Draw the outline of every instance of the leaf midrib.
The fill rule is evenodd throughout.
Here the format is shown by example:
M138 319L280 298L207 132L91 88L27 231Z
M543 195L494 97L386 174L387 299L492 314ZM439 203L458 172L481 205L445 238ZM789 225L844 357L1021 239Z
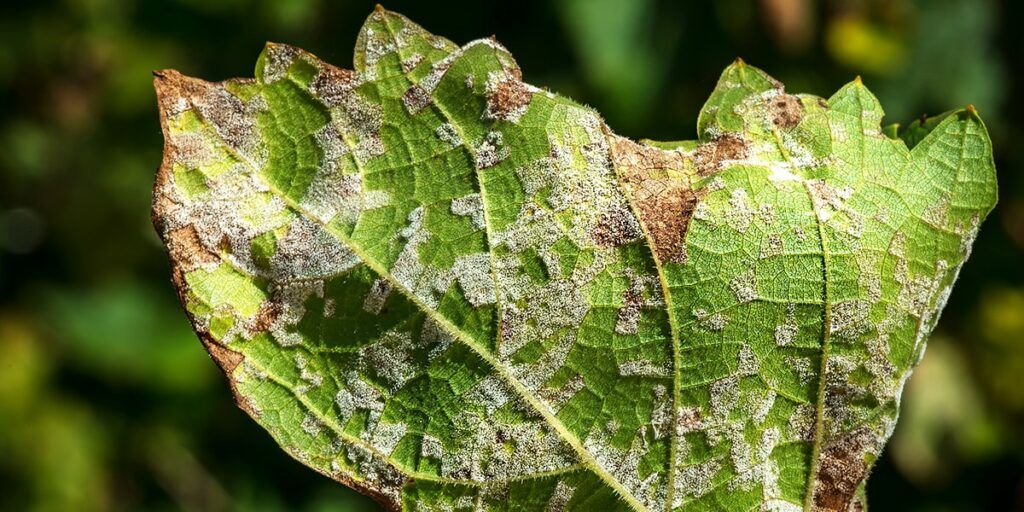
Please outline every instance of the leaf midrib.
M586 467L611 486L630 507L638 511L644 511L648 509L634 497L617 479L602 468L597 461L583 446L578 438L567 429L555 415L551 413L550 408L538 400L510 373L506 372L500 361L485 350L478 347L467 334L465 342L498 371L500 376L510 383L516 390L549 424L558 433L560 438L575 450ZM472 158L475 181L480 195L491 275L495 289L495 302L500 315L501 308L500 282L497 275L494 253L489 244L492 239L491 222L487 199L487 194L477 162L477 156L465 134L463 128L439 102L433 101L430 106L437 110L458 133L464 149ZM454 64L475 42L465 45L461 46L446 56L444 60ZM382 22L395 45L399 57L404 58L393 29L385 18ZM411 85L419 85L403 68L402 74ZM449 70L450 66L441 73L440 82ZM413 300L427 311L426 307ZM501 321L498 334L500 340ZM453 324L450 329L457 329Z

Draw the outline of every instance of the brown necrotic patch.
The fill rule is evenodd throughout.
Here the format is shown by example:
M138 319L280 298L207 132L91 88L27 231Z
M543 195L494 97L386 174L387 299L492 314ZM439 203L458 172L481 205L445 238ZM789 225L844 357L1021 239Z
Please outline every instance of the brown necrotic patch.
M517 121L525 112L532 98L532 93L522 81L518 69L513 69L503 77L494 80L488 84L486 113L489 118L513 122Z
M256 315L251 321L249 329L252 334L256 334L268 331L282 313L282 307L279 302L269 300L262 303Z
M804 108L798 96L788 94L779 94L769 101L773 124L780 129L788 129L797 125L801 120Z
M738 160L747 157L748 149L746 141L739 136L731 133L724 133L718 137L697 147L694 156L694 162L699 176L709 176L718 172L727 161Z
M187 272L205 264L211 264L219 261L219 257L202 244L197 229L190 223L189 225L168 231L164 239L167 246L171 260L182 266L184 271Z
M668 151L638 143L613 135L611 139L613 163L649 237L655 253L661 261L681 263L686 259L685 235L698 200L688 181L681 176L685 160L682 152ZM679 172L678 176L671 175L670 171Z
M815 480L813 499L816 510L848 512L854 503L858 488L868 475L869 465L865 459L868 454L877 451L878 438L874 431L865 426L846 433L823 448L820 455L820 460Z

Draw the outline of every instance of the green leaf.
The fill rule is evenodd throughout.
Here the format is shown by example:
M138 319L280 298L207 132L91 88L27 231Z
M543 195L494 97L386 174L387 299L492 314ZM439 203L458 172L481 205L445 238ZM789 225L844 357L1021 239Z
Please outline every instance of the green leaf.
M166 70L156 75L166 147L154 192L154 221L170 252L173 280L197 333L228 377L239 404L294 457L325 475L372 495L388 508L415 510L845 510L863 503L864 480L895 425L902 387L916 364L981 223L996 201L995 175L986 128L971 107L911 127L902 140L882 132L880 104L858 79L827 99L785 93L780 83L739 60L728 68L700 114L698 142L637 143L614 134L594 111L524 82L511 54L490 38L458 47L392 12L373 12L357 39L354 70L339 69L293 47L269 43L257 63L256 78L209 83Z

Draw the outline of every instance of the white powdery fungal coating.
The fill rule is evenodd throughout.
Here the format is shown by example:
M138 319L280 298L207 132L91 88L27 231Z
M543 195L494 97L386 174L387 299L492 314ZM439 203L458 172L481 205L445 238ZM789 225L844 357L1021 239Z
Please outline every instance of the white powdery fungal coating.
M653 387L654 402L655 406L651 414L650 424L654 433L654 439L664 439L671 435L675 429L672 414L672 401L668 397L667 389L663 384L658 384Z
M792 493L791 460L770 458L779 443L812 441L817 420L824 421L826 439L865 417L862 397L896 400L909 373L889 360L890 353L920 355L960 265L956 260L927 269L929 259L898 233L890 251L861 257L860 237L881 249L875 223L902 230L907 211L886 211L878 197L859 196L840 179L811 179L804 175L844 175L855 162L813 156L794 112L772 113L771 105L814 109L814 98L785 95L781 86L746 100L726 114L743 116L742 156L722 158L734 169L710 180L683 208L699 220L690 259L669 270L648 259L642 227L619 189L605 127L596 114L522 83L512 58L493 41L477 41L460 48L377 11L360 39L355 73L333 68L287 46L269 49L263 79L303 82L287 73L297 58L313 65L319 74L308 88L326 107L332 121L314 134L322 156L297 207L289 207L250 167L267 161L267 146L251 137L256 112L267 107L260 94L245 104L217 86L193 108L205 115L216 109L227 111L209 123L229 152L197 134L178 134L179 162L211 162L212 171L188 169L168 209L182 211L167 225L196 228L200 244L245 272L271 279L268 298L254 318L236 323L225 339L267 330L282 345L330 348L322 353L295 355L297 393L333 393L342 429L357 418L363 442L354 447L323 429L338 428L319 411L289 416L307 434L331 442L330 470L399 504L408 480L385 455L412 440L444 479L471 481L475 490L453 501L456 508L479 508L518 500L520 491L508 480L584 466L563 438L566 429L535 414L560 411L573 397L603 400L580 442L593 459L597 474L616 484L634 508L669 509L700 504L688 499L714 492L704 504L732 503L729 490L742 489L765 510L800 510L782 497L780 464L785 462L787 499ZM801 324L790 303L782 320L777 309L789 293L801 295L815 259L824 256L816 229L803 232L816 219L830 239L831 253L857 262L859 292L832 301L824 328L842 344L822 372L824 401L820 411L801 403L784 423L794 402L773 392L789 388L793 371L809 393L818 376L818 305L801 296ZM383 119L375 78L422 78L388 107L393 115L428 111L438 84L486 106L478 126L444 124L403 142L412 132ZM480 174L499 223L491 234L480 193L451 198L443 176L416 174L415 184L387 175L411 155L425 155L417 144L471 154L478 169L509 166ZM393 287L422 313L383 335L341 326L360 339L334 340L307 315L306 306L327 318L355 307L372 314L384 313ZM332 285L326 298L322 281L361 264L341 241L358 224L360 236L386 228L408 214L408 227L357 249L381 276L361 298ZM444 375L444 358L472 354L456 340L495 332L494 351L469 372ZM412 396L429 365L432 379L446 379L454 395L439 412ZM944 197L922 219L945 232L973 237L977 229L950 218L951 197ZM548 511L567 509L577 489L548 473ZM688 309L696 317L693 348L716 347L706 363L675 339ZM468 227L486 232L490 251L463 255L455 237ZM685 376L685 395L669 393L673 356L707 375ZM492 49L485 62L460 61L459 77L445 77L455 61L481 45ZM681 284L698 288L670 309L660 287ZM888 412L871 418L872 436L887 437L895 418ZM609 376L650 388L655 400L598 379ZM449 55L428 70L424 65L423 40ZM400 416L430 414L431 428L448 443L420 431L421 423ZM736 175L773 182L767 189L739 188ZM516 126L534 97L539 115L529 126ZM269 378L248 361L236 379ZM323 470L322 454L312 451L296 455ZM371 182L407 188L390 193L363 189ZM666 438L676 434L669 456L677 467L665 468ZM863 115L873 137L880 111ZM718 139L728 135L714 125L700 136ZM915 347L903 346L917 316ZM840 126L833 128L833 144L850 135ZM882 278L896 282L882 302ZM800 185L809 189L813 211L807 210ZM851 210L854 205L876 212L869 218ZM391 322L404 306L377 320ZM196 323L208 329L212 320L201 316ZM702 294L700 285L726 288ZM894 261L894 277L880 273ZM816 110L825 119L842 112ZM304 281L294 288L274 281ZM546 156L524 163L536 150ZM535 136L546 131L548 148ZM241 203L245 212L223 211ZM494 60L504 69L487 73ZM391 207L362 217L364 210ZM345 324L342 317L321 326ZM535 507L546 497L532 494Z
M420 259L418 246L427 241L432 234L423 227L424 207L418 207L409 214L409 225L400 232L400 236L408 241L393 266L391 272L398 284L414 293L420 300L432 307L437 307L440 296L447 292L452 283L457 281L467 300L475 307L496 302L495 283L491 268L490 255L485 252L458 256L451 268L446 269L424 264Z
M559 480L546 505L545 512L565 512L570 501L575 493L576 488L567 484L563 480Z
M555 411L558 411L579 392L585 388L585 383L581 375L576 374L559 388L543 388L538 391L538 395Z
M205 180L206 190L193 195L187 194L175 181L175 175L171 173L169 185L160 191L168 199L169 206L163 212L164 235L181 228L192 227L203 249L212 254L219 254L226 248L230 261L248 273L269 277L264 270L253 262L250 249L252 240L261 235L288 225L294 218L282 200L271 194L264 181L253 173L250 167L229 156L226 149L208 134L197 132L172 132L169 138L176 159L181 159L182 164L194 168L222 169L212 173ZM239 208L237 204L244 204L246 208Z
M743 344L738 354L738 359L737 372L741 375L755 375L759 373L760 365L758 358L749 345Z
M760 254L760 258L763 259L783 254L784 250L782 237L779 234L773 233L766 237L761 247Z
M386 280L380 278L375 280L365 297L363 303L363 310L372 314L380 314L385 303L392 293L392 285Z
M393 502L399 502L401 491L407 479L400 471L386 461L380 459L370 450L362 446L353 444L347 446L344 455L349 463L354 464L358 475L366 480L374 483L374 490Z
M474 308L488 304L492 304L496 301L495 282L491 270L491 262L490 255L486 253L476 253L457 257L451 270L455 277L466 298Z
M836 212L847 212L846 201L852 197L854 191L850 186L839 189L822 179L806 181L807 188L810 193L816 214L819 221L823 223L828 223Z
M806 357L794 356L787 356L785 360L787 365L795 371L800 382L805 384L811 382L817 377L818 371L810 359Z
M384 207L390 205L391 201L390 195L387 191L381 190L364 190L362 194L362 211L370 210Z
M357 411L368 411L367 430L363 437L376 424L385 405L384 397L380 390L366 382L355 371L345 375L345 387L336 394L334 401L337 409L341 424L345 424Z
M703 496L714 488L714 479L722 467L721 461L717 459L709 459L700 463L681 467L676 475L673 508L683 507L683 498L688 496L697 497Z
M761 512L801 512L804 510L803 505L794 503L780 499L771 499L763 503L760 508Z
M365 39L364 57L365 61L365 65L362 71L362 78L367 81L371 81L377 79L377 64L386 55L395 52L397 48L393 41L385 34L381 34L373 29L369 28L363 32Z
M308 298L314 295L322 298L324 292L323 281L295 281L293 282L273 285L271 290L273 297L273 302L277 305L279 313L277 317L271 324L269 330L276 342L283 347L295 346L307 342L301 334L292 330L306 315L306 308L305 304Z
M634 437L630 448L624 451L612 445L608 433L602 429L593 429L584 441L584 449L592 454L598 466L614 475L616 479L640 501L647 507L652 510L663 508L665 493L659 492L651 486L659 477L656 472L653 476L655 480L642 480L639 475L639 464L644 455L648 453L649 447L647 441L641 436Z
M321 225L305 217L297 217L292 222L284 236L278 238L276 251L270 261L274 280L287 281L298 279L321 279L342 273L360 264L358 256L346 246L333 234L329 232Z
M739 380L737 376L731 376L712 382L710 388L710 402L712 414L715 419L721 421L727 420L729 413L736 405L739 399Z
M501 408L511 400L511 393L507 384L499 377L495 375L490 375L482 380L463 397L470 403L481 406L486 410L488 415L493 414L496 410Z
M575 336L569 332L557 336L554 344L540 359L531 364L520 364L512 367L513 375L528 389L532 391L538 391L554 374L557 370L564 366L567 357L575 342Z
M509 156L510 152L509 148L505 145L503 133L496 131L490 131L484 137L474 148L474 152L477 168L482 170L492 167L504 160Z
M539 472L552 471L563 468L573 463L574 453L555 432L539 421L532 421L509 424L499 421L489 414L479 415L477 403L473 406L463 408L451 419L456 435L461 441L453 450L447 451L441 461L441 477L483 482L521 477Z
M299 377L302 382L295 386L295 391L300 394L305 394L311 389L321 386L323 382L323 376L312 368L304 355L298 352L295 356L296 367L301 371Z
M753 268L734 278L730 281L730 286L738 302L742 304L750 302L758 298L757 291L755 274Z
M227 146L253 169L260 169L266 161L268 153L267 147L260 138L256 120L257 114L267 107L261 96L256 96L245 102L231 93L221 84L208 84L201 95L190 97L193 107L216 134L217 139Z
M370 442L373 446L385 454L391 454L397 445L405 435L408 429L406 423L396 423L392 424L378 423L373 432Z
M620 363L618 368L620 376L636 376L659 377L667 377L671 376L671 365L667 363L657 363L647 360L632 360Z
M386 149L378 133L375 132L360 139L353 150L353 154L360 166L364 166L373 158L384 154Z
M795 319L795 304L789 302L786 309L786 317L784 323L776 326L774 333L776 344L781 347L788 346L794 342L798 333L798 326Z
M431 458L440 460L444 455L444 450L442 442L435 437L425 433L421 442L421 456L425 458Z
M387 205L387 192L364 190L360 173L345 171L341 161L342 157L350 153L351 149L344 139L334 122L327 124L314 135L323 153L323 158L300 204L303 210L310 213L322 224L327 224L338 216L342 222L349 224L356 222L361 211ZM376 202L367 202L367 196L384 194L385 198L377 198Z
M484 210L483 203L479 193L475 193L451 200L451 210L453 214L457 215L470 217L475 227L481 230L485 229Z
M435 128L435 135L442 141L451 147L456 147L462 145L463 141L455 126L449 123L444 123Z
M265 47L262 73L263 83L270 84L280 80L285 77L289 68L299 54L299 49L288 45L272 44Z
M358 218L361 208L361 177L357 174L343 174L337 165L324 165L318 168L300 204L303 210L308 212L323 224L330 223L337 215L343 223L354 223Z
M424 60L423 54L415 53L402 60L401 65L404 73L409 73Z
M499 71L492 71L488 73L485 91L488 99L487 106L483 115L483 119L501 120L516 124L526 112L528 108L532 94L515 73L506 69Z
M301 425L302 430L312 437L316 437L322 432L324 425L317 417L311 414L307 414L302 420Z
M430 93L418 85L412 85L402 97L402 102L409 114L414 115L418 113L433 102Z
M745 189L739 188L733 190L729 202L729 206L724 213L725 218L728 225L740 233L745 233L749 228L754 218L755 212Z
M364 347L360 352L360 362L366 369L376 372L387 384L392 393L397 392L408 381L415 376L419 368L415 362L415 356L414 352L417 348L410 333L405 331L393 330L385 333L378 342Z
M697 308L692 313L701 327L710 331L720 331L728 325L729 317L719 312L710 315L705 309Z
M830 334L838 337L852 339L873 329L869 320L870 304L862 300L851 300L837 303L832 306L829 328Z
M765 203L760 205L757 214L762 220L765 224L770 226L775 224L777 220L777 215L775 207L772 203Z
M800 404L791 414L788 420L788 439L796 441L809 441L813 440L815 435L816 415L816 410L814 406L810 404Z
M769 390L763 399L756 401L755 408L751 416L755 423L760 425L765 421L775 402L777 395L774 390Z

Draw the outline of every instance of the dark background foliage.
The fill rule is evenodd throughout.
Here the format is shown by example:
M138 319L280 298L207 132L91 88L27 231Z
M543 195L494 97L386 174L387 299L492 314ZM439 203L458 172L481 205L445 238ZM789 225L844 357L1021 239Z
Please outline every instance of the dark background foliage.
M265 39L299 45L338 65L349 66L357 30L374 5L361 1L299 0L62 0L0 6L0 483L0 508L8 510L374 510L374 503L309 471L280 451L267 434L232 405L228 389L187 325L170 286L164 252L148 221L150 190L162 147L149 71L169 67L210 79L249 75ZM738 56L768 71L794 91L828 95L858 74L880 98L891 123L974 103L992 131L1000 180L1000 204L985 226L922 363L906 389L902 419L868 486L872 511L1024 510L1024 123L1024 3L1011 1L953 0L830 1L790 0L728 0L680 5L648 0L513 1L491 6L476 1L396 2L386 7L403 12L432 31L460 42L494 34L516 55L527 80L595 106L618 132L631 136L674 140L694 137L696 114L724 66Z

